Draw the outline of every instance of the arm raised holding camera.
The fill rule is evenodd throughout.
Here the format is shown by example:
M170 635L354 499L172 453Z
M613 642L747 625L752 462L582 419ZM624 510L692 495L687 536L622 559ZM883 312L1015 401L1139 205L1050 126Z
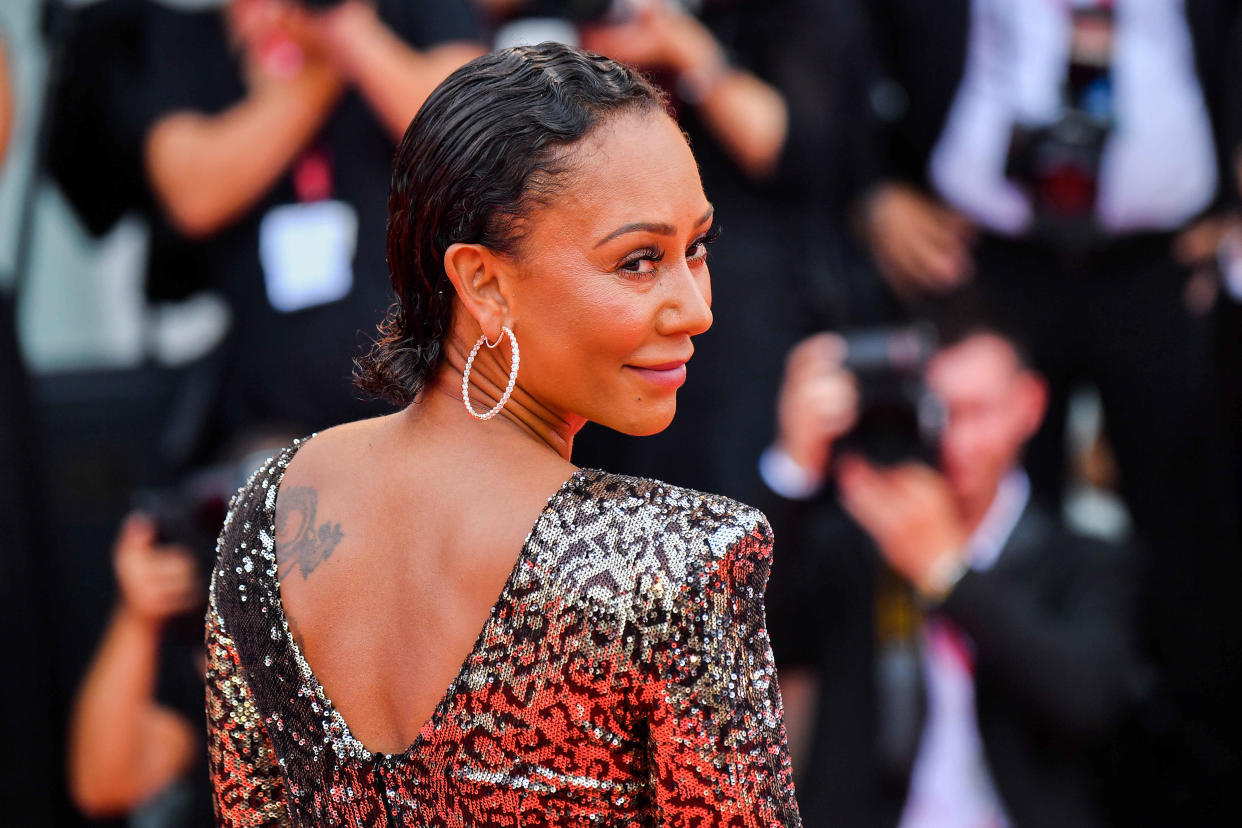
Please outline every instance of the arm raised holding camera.
M203 602L203 586L192 553L180 547L160 545L153 521L134 514L122 525L113 554L119 597L117 607L79 691L70 721L69 780L72 797L80 809L92 817L127 813L188 770L195 751L201 749L197 729L180 714L159 704L155 698L162 628L171 617L197 609Z
M858 415L858 394L855 379L844 366L846 345L838 335L825 333L804 340L792 349L787 360L785 374L778 400L778 431L776 447L811 480L822 482L827 473L834 443L855 425Z
M965 552L969 531L944 477L923 463L911 462L888 468L878 467L857 456L843 457L838 466L837 482L841 501L846 510L870 535L887 564L914 587L926 599L937 602L947 594L965 571Z
M144 161L153 190L171 221L186 237L208 237L236 220L268 192L322 127L346 86L357 88L386 129L398 139L431 90L453 70L484 51L475 44L451 43L420 51L408 45L381 20L370 2L346 0L325 11L314 11L293 0L234 0L222 11L231 40L241 52L247 87L246 97L214 114L185 108L160 117L145 134ZM158 47L176 49L175 42Z
M384 24L372 4L361 0L346 0L333 8L315 16L314 23L324 47L341 74L361 92L374 112L397 140L403 136L411 120L431 91L456 68L482 54L486 51L478 44L466 42L449 42L424 50L415 50Z
M223 11L231 37L241 50L247 86L246 97L216 114L185 109L162 116L148 129L144 143L144 163L153 192L174 226L189 238L205 238L231 224L267 193L322 125L343 88L340 75L316 46L308 12L288 0L236 0Z
M725 51L708 28L696 18L660 0L637 7L631 20L617 24L592 26L583 31L583 47L644 70L665 70L677 76L677 92L683 101L696 107L699 116L728 154L745 173L755 179L768 178L777 168L787 137L789 122L788 106L780 91L755 75L729 63Z
M969 532L941 475L923 463L905 463L888 468L880 467L854 455L836 459L838 491L845 509L871 536L888 564L929 598L943 595L957 575ZM818 334L803 341L791 351L778 403L779 428L776 449L805 475L805 482L823 483L833 458L835 444L856 425L859 415L859 394L856 380L845 366L847 343L835 334Z

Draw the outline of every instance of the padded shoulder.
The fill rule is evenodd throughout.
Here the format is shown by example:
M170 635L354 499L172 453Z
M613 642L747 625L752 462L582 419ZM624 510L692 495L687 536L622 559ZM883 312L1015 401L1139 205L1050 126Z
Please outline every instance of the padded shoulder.
M679 598L689 591L702 591L712 576L731 569L726 560L739 554L750 561L749 574L762 595L769 567L772 532L761 511L723 496L704 493L652 480L589 470L580 472L571 486L551 505L550 519L540 522L534 540L536 560L567 600L586 600L616 617L668 617Z

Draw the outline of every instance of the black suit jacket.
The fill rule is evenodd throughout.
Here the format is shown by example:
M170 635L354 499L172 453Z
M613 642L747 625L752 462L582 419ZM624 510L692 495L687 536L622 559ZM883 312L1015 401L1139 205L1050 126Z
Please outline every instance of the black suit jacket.
M876 136L869 144L873 151L865 154L866 179L872 183L891 177L926 186L926 164L943 128L965 70L970 22L971 0L859 0L879 59L877 94L873 94ZM1195 52L1196 69L1212 123L1222 192L1233 191L1232 155L1242 138L1242 105L1236 92L1242 73L1236 47L1242 40L1242 4L1236 0L1186 0L1186 14Z
M1130 611L1129 555L1122 549L1073 534L1033 503L1027 507L991 570L968 573L938 609L968 635L975 646L976 710L987 761L1005 808L1018 826L1087 826L1105 824L1105 805L1098 796L1099 758L1122 719L1141 699L1144 675L1136 657ZM780 667L802 664L817 668L821 681L814 750L800 778L799 797L806 825L895 825L902 808L923 725L922 677L916 648L910 648L904 665L886 648L877 648L875 587L881 566L869 540L835 507L830 494L807 503L794 503L771 494L765 504L777 538L768 604L772 639ZM905 715L902 699L914 698L914 715Z

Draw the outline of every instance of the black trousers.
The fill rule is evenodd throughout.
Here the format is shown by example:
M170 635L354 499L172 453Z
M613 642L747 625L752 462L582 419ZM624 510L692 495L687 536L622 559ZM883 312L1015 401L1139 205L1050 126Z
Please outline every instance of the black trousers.
M1239 771L1235 736L1222 728L1238 688L1240 643L1236 471L1236 423L1225 423L1220 398L1216 314L1189 312L1185 296L1189 272L1172 258L1170 235L1152 234L1124 239L1090 252L1069 254L1035 244L989 237L980 244L977 261L980 286L1007 320L1025 336L1037 364L1051 385L1050 409L1043 428L1028 448L1027 464L1036 494L1058 506L1065 478L1065 423L1068 398L1078 383L1093 383L1100 392L1108 436L1119 466L1122 491L1140 540L1140 624L1157 670L1159 690L1147 722L1168 737L1145 742L1164 745L1165 755L1152 758L1153 770L1163 765L1161 790L1167 807L1184 815L1200 813L1211 790Z

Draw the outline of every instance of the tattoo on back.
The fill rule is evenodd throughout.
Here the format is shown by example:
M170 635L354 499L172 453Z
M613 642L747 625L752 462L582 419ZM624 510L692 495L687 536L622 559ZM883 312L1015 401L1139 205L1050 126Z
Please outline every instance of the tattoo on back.
M292 487L280 490L277 520L277 553L279 577L284 578L296 568L305 580L320 564L328 559L344 535L339 523L325 522L316 526L317 490L311 487Z

